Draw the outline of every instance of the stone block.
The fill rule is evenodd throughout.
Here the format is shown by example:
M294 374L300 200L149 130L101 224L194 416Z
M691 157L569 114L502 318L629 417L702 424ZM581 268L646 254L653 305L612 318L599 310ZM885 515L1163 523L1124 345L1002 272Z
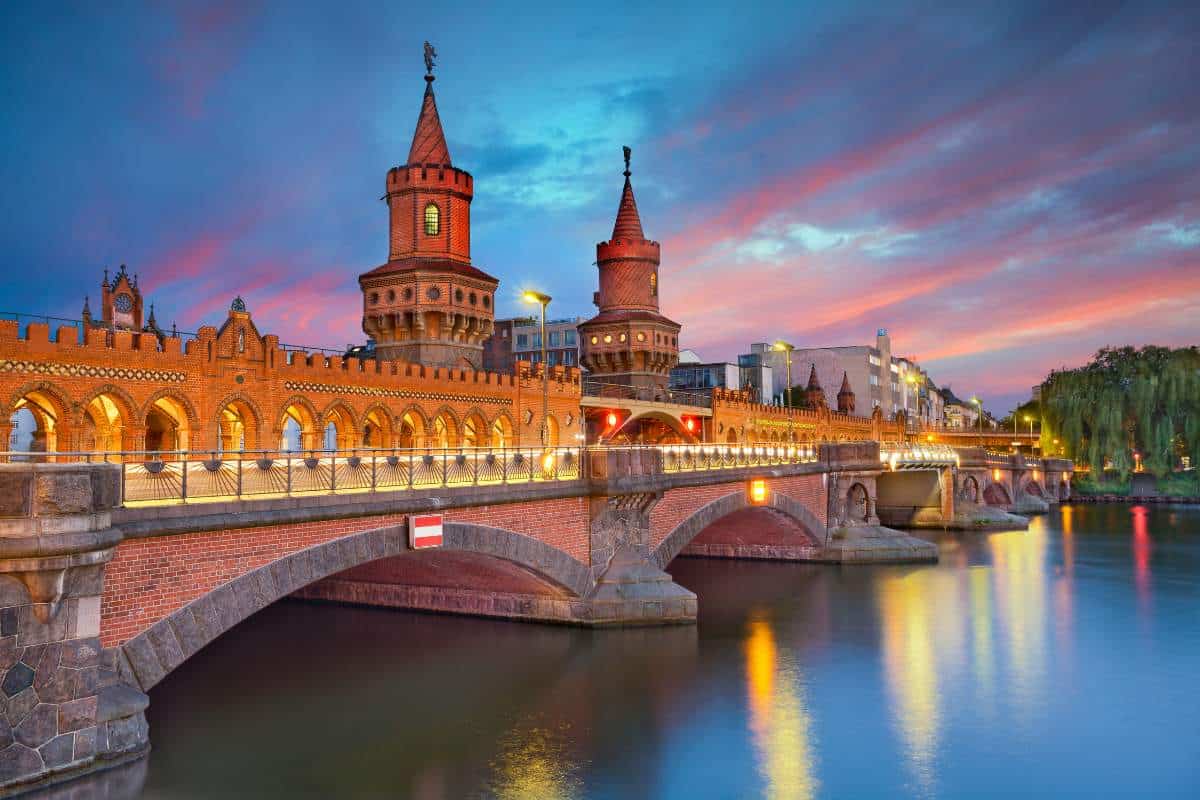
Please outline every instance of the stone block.
M31 514L31 505L33 478L32 473L14 473L5 471L0 473L0 517L25 517Z
M8 720L14 726L19 725L40 702L36 689L31 686L11 699L8 706Z
M0 713L0 751L11 745L16 740L14 740L11 726L7 719L7 715Z
M18 611L16 607L8 607L0 609L0 636L7 637L13 636L17 633L18 615Z
M184 661L185 657L168 618L160 621L147 630L145 634L149 639L159 660L165 671L169 672L177 667Z
M44 770L43 762L37 751L18 743L14 743L0 752L0 787L18 779L36 776Z
M116 507L120 504L120 495L121 475L119 466L112 469L94 470L90 471L92 494L92 507L94 511L102 511Z
M74 473L55 472L38 474L36 478L33 509L36 516L58 516L89 513L92 509L93 496L90 475L84 472Z
M286 558L272 563L267 567L271 574L272 580L280 597L285 596L299 588L294 584L289 565Z
M76 699L95 695L100 686L101 678L101 669L97 666L78 669L75 688L75 697Z
M94 666L98 665L101 647L99 639L95 637L68 640L62 644L60 663L64 666L78 668Z
M74 747L74 760L80 761L92 758L97 754L97 726L92 726L75 732Z
M57 735L58 710L56 705L45 703L39 703L27 717L18 725L14 729L14 736L17 742L31 748L37 748L44 744Z
M0 690L8 697L13 697L32 686L35 675L34 670L24 662L19 662L9 668L0 684Z
M93 696L64 703L58 708L58 729L60 733L71 732L96 725L97 697Z
M19 659L20 653L16 646L16 636L7 636L0 639L0 675L5 674L9 668L15 664Z
M75 613L74 622L69 634L79 638L89 638L98 637L100 632L101 610L101 598L98 594L94 596L81 597L74 601Z
M35 679L34 687L42 701L48 703L62 703L74 699L76 695L76 682L79 670L61 667L44 671L40 671Z
M168 618L169 623L173 629L181 651L185 658L194 654L202 648L208 641L204 632L193 615L191 605L178 610Z
M67 733L57 736L38 749L47 768L51 769L63 766L71 762L74 752L74 733Z
M99 724L130 717L143 712L148 707L149 699L145 693L133 687L123 683L115 683L101 689L97 699L96 719Z
M154 686L165 676L166 672L148 638L143 635L134 638L124 644L122 648L137 679L138 683L144 690Z

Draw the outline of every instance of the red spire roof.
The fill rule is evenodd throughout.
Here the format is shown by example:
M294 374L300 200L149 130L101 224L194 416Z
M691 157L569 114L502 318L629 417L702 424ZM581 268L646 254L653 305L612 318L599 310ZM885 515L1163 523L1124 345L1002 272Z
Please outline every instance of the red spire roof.
M626 172L626 178L612 236L613 240L622 239L640 241L644 241L645 239L628 172Z
M844 371L842 384L840 389L839 394L846 393L852 393L852 389L850 384L848 380L848 373Z
M438 113L434 94L432 88L432 76L426 76L427 84L407 163L412 164L450 164L451 160Z
M811 367L810 374L807 386L807 389L812 390L817 390L821 389L814 362Z

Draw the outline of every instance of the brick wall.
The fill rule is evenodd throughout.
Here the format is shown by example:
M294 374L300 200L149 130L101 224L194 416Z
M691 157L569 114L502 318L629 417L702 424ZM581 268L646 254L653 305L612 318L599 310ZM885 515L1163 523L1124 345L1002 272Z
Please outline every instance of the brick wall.
M737 482L667 490L662 500L651 510L651 550L656 549L674 528L708 503L735 492L745 492L747 488L745 482ZM768 488L782 493L802 504L816 515L823 524L827 524L827 511L826 490L822 475L814 474L790 477L766 479Z
M399 523L404 515L378 515L347 519L219 530L123 541L106 569L101 611L101 639L106 648L126 642L169 614L236 577L300 549L362 531ZM451 510L445 513L445 519L502 528L538 539L588 564L588 513L586 497L561 499Z

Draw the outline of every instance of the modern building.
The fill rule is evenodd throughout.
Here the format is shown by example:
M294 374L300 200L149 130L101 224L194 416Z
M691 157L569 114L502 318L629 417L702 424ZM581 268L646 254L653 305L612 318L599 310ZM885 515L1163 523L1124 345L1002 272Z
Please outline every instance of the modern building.
M542 344L541 339L540 320L533 316L496 320L493 336L484 344L483 361L484 369L497 372L513 372L517 361L526 361L533 364L540 363ZM546 359L550 366L568 366L577 367L579 363L579 340L578 327L583 318L577 317L572 319L550 320L546 321Z
M924 370L913 359L893 356L890 338L886 329L878 329L875 344L816 348L796 348L791 353L791 385L807 388L815 371L815 384L824 390L827 407L837 409L837 395L846 383L855 397L857 414L869 416L877 406L888 420L903 410L909 418L933 422L941 419L941 400ZM768 366L771 370L769 401L781 403L787 388L788 353L774 349L768 342L752 343L750 353L739 356L739 363L745 367Z
M693 390L709 390L715 388L737 390L741 388L740 371L738 365L727 362L701 362L692 351L683 351L680 355L680 362L671 369L669 386L672 391Z

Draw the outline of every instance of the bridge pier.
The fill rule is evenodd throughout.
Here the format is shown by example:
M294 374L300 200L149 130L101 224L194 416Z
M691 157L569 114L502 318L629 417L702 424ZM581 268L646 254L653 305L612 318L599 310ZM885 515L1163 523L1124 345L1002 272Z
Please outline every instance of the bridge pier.
M120 502L120 475L116 466L87 464L25 464L0 464L0 795L112 766L145 753L149 736L143 712L148 700L142 692L122 683L101 664L100 625L104 568L122 534L111 526L111 509Z

